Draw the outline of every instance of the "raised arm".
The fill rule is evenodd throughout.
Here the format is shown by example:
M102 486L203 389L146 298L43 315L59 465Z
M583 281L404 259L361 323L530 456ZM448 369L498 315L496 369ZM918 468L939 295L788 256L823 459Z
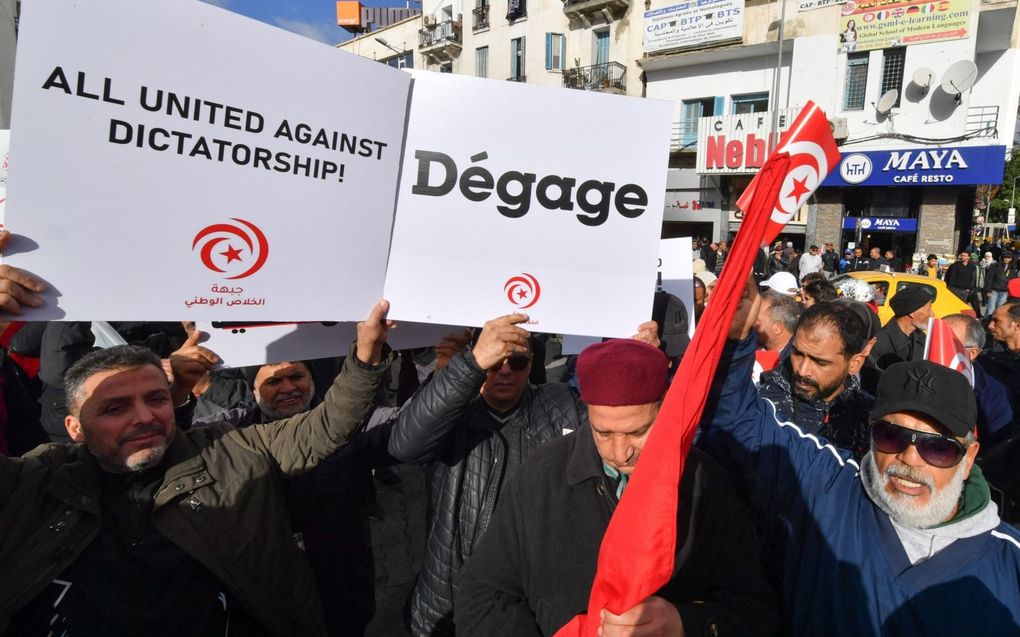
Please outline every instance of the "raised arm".
M444 447L454 427L470 402L477 397L489 370L514 352L526 352L528 333L518 325L529 319L524 314L511 314L486 322L478 341L472 351L455 354L403 408L393 429L389 444L389 453L401 462L424 464L434 461ZM440 344L437 365L445 360L448 348Z
M284 474L299 473L310 469L348 442L359 426L366 422L372 411L375 394L382 381L391 355L384 351L387 332L394 325L385 318L389 308L388 302L380 301L374 307L369 317L358 324L358 337L352 353L346 358L343 369L318 406L311 410L280 421L248 427L233 434L245 439L254 447L267 451L274 459Z
M750 288L739 310L730 333L731 339L723 355L715 388L704 417L698 447L707 452L738 478L756 508L763 511L784 510L792 500L791 492L801 495L796 500L807 501L826 490L847 465L856 470L857 464L847 460L849 453L839 451L814 435L806 434L792 423L780 421L772 404L759 396L751 379L754 357L755 343L749 332L757 313L757 290Z

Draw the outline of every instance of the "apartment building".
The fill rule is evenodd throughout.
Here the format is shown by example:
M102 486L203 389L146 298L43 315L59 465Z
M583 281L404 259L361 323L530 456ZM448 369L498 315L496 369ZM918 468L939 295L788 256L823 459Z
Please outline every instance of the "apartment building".
M675 117L664 217L664 236L699 236L723 239L741 227L741 212L734 206L777 138L769 133L786 129L809 99L827 112L844 159L788 226L788 238L801 245L831 241L842 247L861 244L898 249L905 258L917 253L952 253L965 241L984 206L979 185L1001 183L1002 169L1017 136L1020 62L1017 58L1017 0L690 0L549 0L425 0L420 23L397 24L340 46L387 62L387 53L368 41L381 38L402 51L411 48L406 33L417 28L414 67L511 81L603 91L670 101Z
M673 101L675 116L667 220L671 200L682 212L672 212L676 233L723 236L739 228L742 216L734 204L763 161L771 129L785 130L808 99L826 109L844 159L788 227L790 239L802 244L832 241L839 246L862 244L897 249L907 258L916 253L952 253L965 242L982 205L976 186L1001 182L1003 165L1016 136L1020 69L1017 58L1016 1L949 0L930 3L889 0L852 0L839 5L820 0L750 1L738 4L743 22L739 40L719 26L710 28L699 43L662 50L646 40L645 56L638 62L647 77L647 97ZM709 205L682 207L696 194ZM654 25L655 6L646 14L646 26Z

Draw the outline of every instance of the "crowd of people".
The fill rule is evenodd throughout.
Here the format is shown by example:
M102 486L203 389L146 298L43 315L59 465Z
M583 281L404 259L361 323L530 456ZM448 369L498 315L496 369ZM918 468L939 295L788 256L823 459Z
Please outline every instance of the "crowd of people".
M190 323L111 323L128 344L99 349L90 323L0 323L0 635L364 635L376 609L369 517L377 514L374 480L399 462L424 466L429 504L423 566L407 601L404 620L411 635L550 636L586 609L604 532L628 485L685 348L686 325L703 314L729 253L726 241L695 246L694 318L665 295L631 339L612 339L590 346L548 375L556 339L526 331L526 314L497 316L478 329L449 334L433 348L394 352L387 346L388 304L381 300L360 324L349 356L227 369ZM1020 634L1020 472L1015 461L1020 445L1014 414L1020 406L1020 300L1009 294L1008 281L1017 278L1010 251L1000 250L985 267L961 258L950 267L927 264L956 293L986 289L986 324L966 313L942 317L966 350L974 378L924 359L925 335L934 300L920 287L902 289L889 301L894 317L882 326L870 286L856 279L832 282L841 271L905 267L894 254L857 250L841 258L830 243L802 254L783 242L761 250L741 300L698 435L679 482L674 573L667 584L631 609L602 610L600 636ZM11 315L41 304L45 285L31 274L3 264L0 268L0 308ZM962 279L981 266L984 279Z

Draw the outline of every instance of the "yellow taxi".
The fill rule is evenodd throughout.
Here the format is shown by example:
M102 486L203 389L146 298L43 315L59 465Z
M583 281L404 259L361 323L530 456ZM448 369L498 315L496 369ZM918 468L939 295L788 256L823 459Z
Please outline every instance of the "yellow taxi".
M884 326L893 316L893 312L888 302L898 292L910 286L924 286L934 299L932 308L935 317L941 318L948 315L960 313L975 316L974 309L949 290L944 281L921 275L901 273L890 273L879 271L860 271L841 275L832 281L838 289L839 282L847 277L853 277L867 282L873 287L880 320Z

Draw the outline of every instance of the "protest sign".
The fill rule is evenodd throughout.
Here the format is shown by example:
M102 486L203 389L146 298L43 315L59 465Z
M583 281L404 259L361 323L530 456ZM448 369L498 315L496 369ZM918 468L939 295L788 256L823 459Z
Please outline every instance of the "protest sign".
M693 282L693 254L692 239L688 237L661 240L658 259L658 286L662 291L667 292L679 298L682 302L688 316L688 337L693 337L695 328L694 313Z
M661 225L672 106L663 102L442 74L416 72L385 291L395 319L479 326L494 317L517 311L529 314L527 330L601 336L629 336L651 313L655 260ZM457 105L457 136L435 123L449 120L451 103ZM600 134L608 120L613 122L613 134Z
M9 130L0 130L0 229L3 228L5 204L6 198L7 178L9 166Z
M94 0L79 3L35 0L24 5L20 27L12 126L12 154L19 159L11 166L7 226L31 240L14 245L6 262L31 270L51 284L46 307L29 315L31 319L210 320L356 320L362 318L382 292L410 80L407 74L203 3L148 0Z
M356 337L356 322L261 323L237 321L216 322L196 322L196 328L209 336L200 343L218 354L226 367L238 367L294 360L306 360L348 355L352 343ZM401 322L389 334L387 342L394 350L435 346L445 334L460 331L459 327L408 322Z

